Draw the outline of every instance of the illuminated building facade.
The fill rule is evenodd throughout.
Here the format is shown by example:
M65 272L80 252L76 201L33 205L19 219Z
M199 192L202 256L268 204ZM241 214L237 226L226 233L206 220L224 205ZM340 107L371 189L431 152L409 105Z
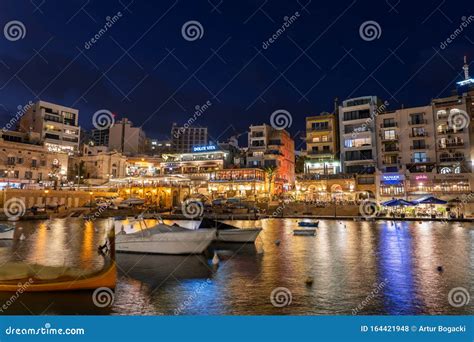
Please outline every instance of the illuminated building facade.
M305 173L312 174L317 174L330 175L340 173L339 148L338 120L335 114L326 113L322 113L316 116L306 117L306 157L304 168Z
M44 144L47 149L52 152L65 152L72 154L79 150L80 128L78 124L79 110L43 101L37 101L28 109L21 119L19 129L23 132L34 132L39 133Z
M262 169L256 168L242 168L240 169L228 169L211 172L209 182L209 194L214 198L224 198L237 197L254 200L260 197L268 198L268 193L265 191L266 187L266 174Z

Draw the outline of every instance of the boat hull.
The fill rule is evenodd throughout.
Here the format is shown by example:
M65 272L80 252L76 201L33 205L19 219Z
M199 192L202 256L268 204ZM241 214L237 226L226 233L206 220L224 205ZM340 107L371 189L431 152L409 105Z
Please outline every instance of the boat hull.
M297 236L314 236L316 233L316 229L295 229L294 231L293 229L293 234Z
M37 292L60 291L90 290L93 290L101 287L105 287L113 289L116 285L117 273L116 266L114 263L109 269L95 276L89 278L70 281L42 282L31 281L28 285L16 282L11 284L7 283L0 283L0 291L5 292L15 292L19 291L24 292Z
M298 222L298 226L303 227L318 227L319 223L320 222L309 222L301 221L303 222Z
M117 235L115 243L116 252L135 253L158 254L176 255L185 254L202 254L215 238L215 230L207 230L191 230L188 232L169 232L157 234L150 236L137 236Z
M246 229L230 229L218 230L215 241L224 242L234 242L238 243L253 242L255 241L262 230L262 228L248 228Z
M0 232L0 240L10 240L14 238L14 229L12 229L4 232Z

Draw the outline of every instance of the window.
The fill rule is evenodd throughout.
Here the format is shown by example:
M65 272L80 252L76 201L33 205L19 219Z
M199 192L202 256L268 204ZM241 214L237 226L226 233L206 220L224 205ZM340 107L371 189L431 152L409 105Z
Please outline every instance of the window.
M37 167L37 160L36 159L32 159L31 163L31 167Z
M413 149L425 149L426 147L425 140L413 140Z
M30 171L25 171L25 179L32 179L32 172Z
M17 170L15 170L13 176L15 178L19 178L19 171Z
M425 162L429 161L427 159L426 152L415 152L413 156L413 161L416 162Z
M17 163L19 164L23 164L23 158L22 157L18 157L17 159Z
M383 136L385 140L395 140L396 138L396 131L394 130L386 130L383 132Z
M311 128L314 130L328 130L329 128L329 122L327 121L323 122L314 122L311 124Z
M413 125L423 124L426 122L423 119L423 113L413 113L415 114L410 114L410 121L409 123Z
M358 180L358 184L374 184L375 182L375 181L374 177L359 177Z
M38 180L40 180L41 182L42 178L42 174L40 171L38 174Z
M349 139L346 139L344 142L344 146L347 148L354 148L366 146L371 146L371 138L369 137L365 138Z
M326 142L329 141L328 136L326 135L324 136L322 136L322 142Z
M394 118L387 118L389 119L384 119L383 122L383 127L387 128L392 127L396 127L396 123Z
M417 137L426 136L426 132L424 127L416 127L412 128L412 135L413 137Z
M15 162L16 158L14 157L8 157L7 160L7 165L15 165Z
M368 109L364 110L344 112L344 121L355 120L367 118L371 117L370 116L370 110Z

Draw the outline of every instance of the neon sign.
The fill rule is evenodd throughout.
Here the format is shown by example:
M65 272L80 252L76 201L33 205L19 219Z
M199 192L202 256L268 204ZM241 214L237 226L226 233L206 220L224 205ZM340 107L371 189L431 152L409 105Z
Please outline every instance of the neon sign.
M193 152L199 152L208 151L212 151L216 150L216 146L214 145L210 145L206 146L201 146L193 147Z

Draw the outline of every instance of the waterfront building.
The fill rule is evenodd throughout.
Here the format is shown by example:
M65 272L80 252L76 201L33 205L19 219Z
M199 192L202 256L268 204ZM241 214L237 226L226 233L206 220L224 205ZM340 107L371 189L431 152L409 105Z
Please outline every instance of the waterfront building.
M108 146L110 150L115 150L123 154L128 155L140 154L145 152L146 148L146 137L145 133L141 127L134 127L132 122L127 119L128 118L124 118L119 121L114 123L114 125L109 128L109 142Z
M174 153L187 153L194 152L192 148L199 146L206 146L209 144L208 137L208 131L207 127L182 126L182 128L175 123L173 123L171 131L171 143L172 149Z
M311 174L332 175L340 172L339 149L339 144L338 119L334 113L323 112L321 114L309 117L306 117L306 158L304 164L304 173Z
M268 193L265 191L266 187L266 175L264 170L257 168L239 168L235 169L228 169L215 171L211 172L209 182L209 193L212 199L221 198L228 198L237 197L249 200L256 200L259 198L268 198Z
M38 101L32 104L21 118L19 128L23 132L34 132L39 133L45 147L52 152L66 152L70 154L76 153L79 149L80 128L78 124L79 110L44 101Z
M362 173L371 174L375 173L376 165L377 139L375 125L375 118L379 112L383 111L385 107L376 96L367 96L363 97L355 98L345 100L339 108L339 126L340 148L340 154L342 169L343 173Z
M246 166L252 168L275 169L274 184L271 191L278 193L289 189L294 185L295 177L295 164L294 141L286 130L280 130L266 124L250 126L248 137L248 147L246 161Z
M106 146L83 146L83 154L79 156L74 156L70 158L70 172L69 179L76 184L85 182L90 185L101 185L106 183L113 178L120 178L126 176L126 164L127 160L124 155L116 151L109 151Z
M26 133L9 131L4 131L0 139L0 188L24 188L31 189L43 187L57 186L66 180L68 169L68 154L65 152L52 152L41 143L41 136L39 133L31 132Z
M172 145L172 141L170 140L166 140L150 139L148 140L147 141L147 153L151 155L157 155L168 154L173 153Z

